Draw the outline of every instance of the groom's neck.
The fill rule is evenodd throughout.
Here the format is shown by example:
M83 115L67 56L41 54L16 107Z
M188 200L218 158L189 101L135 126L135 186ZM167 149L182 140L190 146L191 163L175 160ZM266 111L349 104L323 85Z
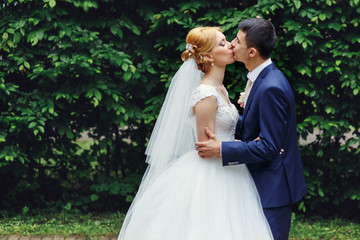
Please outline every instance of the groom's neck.
M258 56L254 58L251 58L245 65L245 66L249 72L251 72L256 68L269 59L264 59Z

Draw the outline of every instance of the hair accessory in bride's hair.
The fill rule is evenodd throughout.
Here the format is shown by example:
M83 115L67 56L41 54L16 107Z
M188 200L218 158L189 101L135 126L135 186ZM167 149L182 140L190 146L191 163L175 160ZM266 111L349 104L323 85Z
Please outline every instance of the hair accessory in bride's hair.
M191 51L193 49L192 44L186 44L186 45L185 49Z

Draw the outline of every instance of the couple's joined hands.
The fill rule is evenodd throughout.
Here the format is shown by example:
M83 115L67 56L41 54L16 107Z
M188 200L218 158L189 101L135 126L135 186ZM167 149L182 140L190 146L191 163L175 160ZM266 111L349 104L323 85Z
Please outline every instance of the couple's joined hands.
M206 134L209 138L209 140L201 142L196 142L195 144L197 152L198 150L198 155L202 158L218 158L222 155L220 155L221 147L221 142L206 126L205 131ZM253 140L255 141L260 140L260 136ZM284 150L282 149L281 149L279 154L282 154Z

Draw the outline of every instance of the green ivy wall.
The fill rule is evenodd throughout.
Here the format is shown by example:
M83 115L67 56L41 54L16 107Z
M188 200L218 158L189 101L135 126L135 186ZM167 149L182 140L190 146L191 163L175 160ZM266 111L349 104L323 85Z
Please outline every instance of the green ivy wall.
M148 138L172 76L181 63L180 55L185 46L185 38L188 31L198 25L221 26L229 41L236 35L237 25L242 19L258 16L271 20L277 29L278 41L272 59L287 77L294 90L297 105L299 138L307 141L301 148L308 190L307 196L296 207L300 213L329 215L340 214L348 216L360 213L360 189L359 139L360 97L360 34L359 30L360 14L359 0L322 0L214 1L198 0L186 1L76 0L7 0L0 4L0 165L1 185L0 208L15 211L25 208L74 208L87 211L125 209L133 197L145 167L144 152ZM246 70L242 64L236 63L228 67L225 82L229 89L231 99L235 102L239 93L245 87ZM79 140L85 132L90 140L79 145Z

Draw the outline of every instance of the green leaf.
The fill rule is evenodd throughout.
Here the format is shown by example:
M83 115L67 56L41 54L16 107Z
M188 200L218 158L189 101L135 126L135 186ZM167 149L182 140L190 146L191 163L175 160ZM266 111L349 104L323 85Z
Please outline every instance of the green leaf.
M20 20L19 23L19 28L21 28L25 26L26 22L25 20Z
M66 135L69 139L73 139L74 138L74 134L73 133L70 129L66 129L65 133Z
M5 40L9 39L8 38L8 33L6 31L4 34L3 32L2 38Z
M110 29L114 36L115 35L116 35L118 31L118 27L116 25L112 25L110 28Z
M298 210L301 210L304 206L304 201L301 201L298 207Z
M37 122L31 122L28 127L29 128L35 128L33 127L37 126Z
M302 44L302 46L305 50L307 47L307 42L304 41Z
M326 15L324 14L320 14L319 17L320 20L323 21L326 19Z
M30 39L32 47L33 46L35 46L38 42L39 39L35 36L34 37Z
M59 127L58 132L62 137L65 133L65 128L63 127Z
M30 122L34 121L36 118L37 117L31 116L27 118L27 121Z
M44 133L45 132L44 127L40 126L37 126L37 129L42 133Z
M18 32L16 32L13 37L13 41L14 43L18 43L19 42L21 38L21 34Z
M328 114L332 113L333 109L332 107L327 106L326 108L325 106L325 110L327 114Z
M128 202L132 202L134 200L134 196L130 195L127 195L125 201Z
M299 9L301 6L301 1L299 0L294 0L294 2L296 9Z
M323 158L323 151L321 149L317 152L317 156L321 158L322 156Z
M24 65L25 67L29 69L30 69L30 64L26 61L25 60Z
M138 73L136 71L136 67L132 65L130 65L130 69L133 74L134 74Z
M94 94L96 98L100 101L101 101L102 97L102 95L100 91L96 89L94 89Z
M119 110L121 113L125 113L126 111L124 107L120 106L119 105Z
M96 107L99 105L99 100L97 98L93 98L92 101L92 102L95 108Z
M118 103L118 99L120 99L117 97L119 96L113 93L112 96L116 103L117 101Z
M131 77L132 76L131 72L125 72L123 76L123 79L126 81L128 81Z
M123 33L121 29L118 29L117 34L121 40L123 37Z
M65 210L69 211L71 209L72 205L71 203L67 203L63 208Z
M50 0L49 3L49 5L51 8L55 7L56 3L56 1L54 0Z
M122 69L126 72L128 69L129 65L127 63L123 63L122 65Z
M297 35L294 37L294 42L297 42L301 44L304 40L305 39L303 35L299 34L295 34Z
M139 28L137 26L133 25L132 27L131 25L131 29L134 34L139 35L141 34L141 32Z
M301 68L299 72L303 75L307 74L306 73L306 69L304 68L302 68L302 70Z
M14 34L15 33L15 29L10 28L9 27L6 31L11 34Z
M99 198L100 197L96 194L92 194L90 198L92 202L93 201L97 201Z
M44 31L42 30L38 30L40 31L37 31L35 35L36 35L37 39L40 40L44 37Z

